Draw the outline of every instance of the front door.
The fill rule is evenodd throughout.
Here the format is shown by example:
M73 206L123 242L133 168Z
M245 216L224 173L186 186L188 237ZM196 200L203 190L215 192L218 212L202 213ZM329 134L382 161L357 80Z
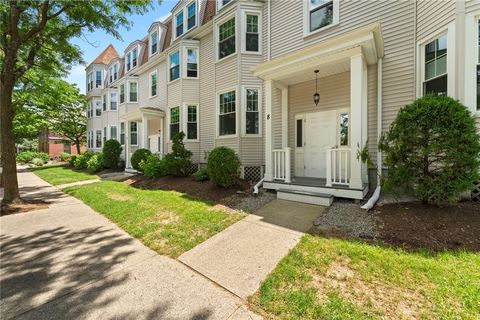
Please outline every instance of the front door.
M324 111L312 113L307 113L305 116L305 150L304 155L305 169L304 173L306 177L326 178L326 149L335 146L337 143L336 129L337 121L336 117L337 115L337 110L330 110L328 111Z

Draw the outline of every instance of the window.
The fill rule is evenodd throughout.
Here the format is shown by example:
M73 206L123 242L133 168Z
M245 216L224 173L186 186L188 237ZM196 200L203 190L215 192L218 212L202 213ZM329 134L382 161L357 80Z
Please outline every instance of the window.
M187 77L192 78L197 78L198 76L198 50L189 48L188 50L187 48Z
M104 127L103 130L103 143L105 143L107 139L107 127Z
M117 140L117 126L111 126L110 129L110 139L114 139Z
M150 37L150 54L152 55L156 53L158 49L158 32L156 31L152 33Z
M121 83L119 87L120 95L120 103L124 103L125 101L125 86L122 82L122 85Z
M184 18L183 11L181 11L175 16L176 22L176 37L180 37L183 33L183 27L184 21L183 23Z
M340 126L339 130L340 130L339 134L340 140L340 146L348 146L349 142L349 117L348 113L344 112L339 114L340 119L339 120Z
M90 118L91 117L90 112L91 108L91 104L88 102L86 106L87 118Z
M179 78L180 74L179 56L179 52L178 51L170 55L170 81L173 81Z
M96 112L96 116L101 116L102 111L101 107L102 109L101 101L96 100L98 101L95 102Z
M309 0L308 5L309 5L309 9L308 13L309 17L309 28L310 32L318 30L333 23L334 17L334 2L331 0Z
M170 141L180 130L180 107L177 106L170 109L170 122L169 126L170 130Z
M432 94L442 96L447 94L447 36L444 35L425 45L424 52L425 57L424 66L424 72L423 95Z
M102 84L102 72L100 71L96 71L96 88L101 88Z
M138 126L137 122L131 122L130 125L130 145L137 145L138 143Z
M131 53L128 53L127 56L127 65L126 63L127 73L131 68Z
M116 64L118 63L114 64L113 68L114 76L114 80L117 80L118 76L118 64Z
M219 11L221 9L228 4L231 0L217 0L217 5Z
M110 95L110 110L117 110L117 93L115 92L111 92Z
M137 102L137 82L132 82L134 81L130 82L129 83L129 102Z
M137 64L137 59L138 51L135 47L135 49L133 49L132 54L132 68L135 68Z
M198 116L197 110L197 106L195 105L188 105L187 108L187 139L190 140L197 140L198 138L198 119L197 114Z
M107 101L107 96L105 93L102 97L102 106L103 106L102 110L105 111L106 111Z
M102 131L100 130L96 130L96 148L101 148L102 146Z
M120 124L120 144L123 145L125 144L125 124L126 123L122 122Z
M246 23L245 46L245 50L248 52L259 52L259 15L246 14Z
M155 71L150 74L150 97L153 97L157 95L157 71Z
M296 147L300 148L303 147L303 119L297 119L296 122Z
M187 6L187 30L189 30L194 27L195 27L196 23L196 4L197 3L193 2Z
M246 127L245 132L247 134L259 134L259 122L260 118L259 113L259 95L257 89L246 89L246 119L245 123Z
M87 91L89 91L93 89L93 72L89 72L91 73L88 73L87 78Z
M232 18L219 26L218 31L219 31L218 46L218 58L221 59L235 53L236 49L235 40L235 18Z
M112 65L109 69L109 83L112 83L113 81L113 67Z
M232 135L236 134L236 94L234 90L229 92L225 93L219 95L219 136Z

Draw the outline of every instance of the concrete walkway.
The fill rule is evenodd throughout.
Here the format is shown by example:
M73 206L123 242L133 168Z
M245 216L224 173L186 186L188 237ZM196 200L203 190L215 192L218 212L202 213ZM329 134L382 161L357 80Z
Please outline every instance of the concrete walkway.
M250 215L241 221L233 225L189 251L180 256L179 260L240 297L244 299L256 292L262 282L284 256L297 244L304 233L312 227L312 222L324 211L322 207L281 200L274 200L263 207L254 215Z
M0 318L5 319L14 318L29 319L255 319L260 318L248 310L242 300L176 260L156 254L80 201L65 194L45 182L31 173L23 171L19 173L22 197L30 199L43 199L51 203L48 209L0 217Z

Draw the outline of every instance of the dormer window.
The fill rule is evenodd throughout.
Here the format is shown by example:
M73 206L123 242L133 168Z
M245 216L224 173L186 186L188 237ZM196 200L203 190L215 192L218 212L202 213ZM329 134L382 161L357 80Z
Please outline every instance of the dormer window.
M102 84L102 72L100 71L96 71L96 88L101 88Z
M118 63L116 63L113 67L114 77L114 81L117 80L118 76Z
M222 9L225 6L232 1L230 0L217 0L217 4L218 10Z
M196 4L197 3L193 2L187 6L187 26L188 30L189 30L196 26Z
M156 31L150 35L150 55L157 53L158 49L158 32Z
M183 27L184 23L183 21L184 19L183 10L176 15L176 37L180 37L183 33Z
M135 68L137 65L137 61L138 51L135 47L135 49L133 49L132 54L132 68Z
M178 11L175 15L175 39L181 36L190 30L194 28L197 24L197 6L196 1L193 1Z
M128 53L127 56L127 62L126 66L127 72L131 69L131 53Z

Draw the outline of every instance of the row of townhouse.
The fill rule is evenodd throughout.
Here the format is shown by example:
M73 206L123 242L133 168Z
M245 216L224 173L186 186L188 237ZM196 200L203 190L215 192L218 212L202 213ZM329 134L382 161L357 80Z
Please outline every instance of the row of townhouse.
M145 37L130 44L120 57L112 46L107 47L86 69L87 81L88 149L100 150L107 139L118 139L124 147L124 157L128 169L131 154L139 147L163 154L170 150L172 136L182 130L186 135L185 144L193 153L192 161L197 165L206 164L208 152L218 145L235 149L242 162L242 177L256 181L264 177L264 187L281 191L285 198L291 198L288 194L307 193L327 194L327 203L334 196L362 199L376 179L357 158L358 146L367 145L375 163L382 158L376 147L379 135L387 129L401 107L428 92L452 96L466 105L476 116L480 115L479 96L480 1L376 1L320 0L288 1L180 0L165 21L152 23Z

